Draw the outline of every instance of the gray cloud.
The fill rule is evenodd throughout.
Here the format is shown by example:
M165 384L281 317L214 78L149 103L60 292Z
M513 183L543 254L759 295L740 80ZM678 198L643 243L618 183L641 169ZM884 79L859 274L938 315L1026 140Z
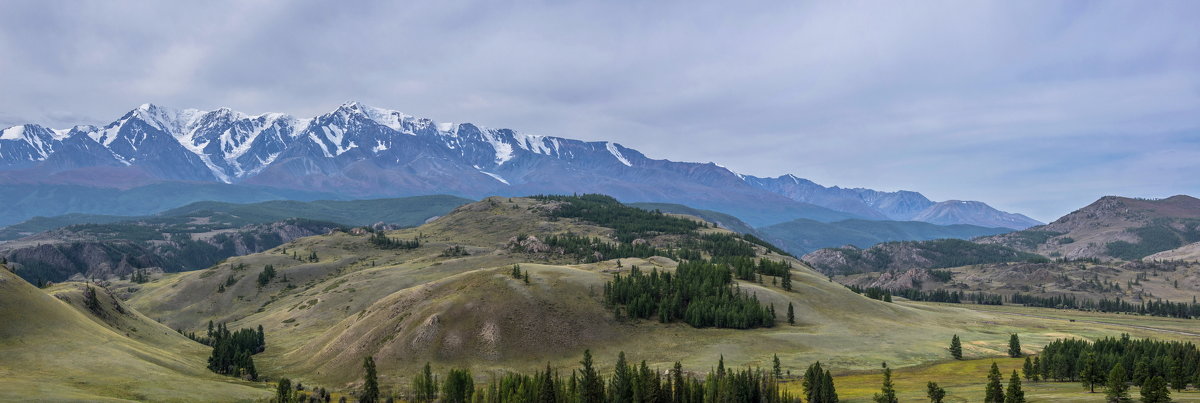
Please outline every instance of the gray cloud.
M831 185L920 190L935 199L979 199L1047 221L1105 194L1156 197L1200 191L1200 143L1200 31L1193 28L1200 9L1196 2L842 2L738 4L713 2L438 2L399 4L388 2L82 2L0 2L0 124L35 122L61 127L79 123L101 124L144 102L199 109L227 106L250 113L281 111L311 117L352 99L442 121L468 121L550 135L620 142L658 158L717 162L740 172L761 175L792 173Z

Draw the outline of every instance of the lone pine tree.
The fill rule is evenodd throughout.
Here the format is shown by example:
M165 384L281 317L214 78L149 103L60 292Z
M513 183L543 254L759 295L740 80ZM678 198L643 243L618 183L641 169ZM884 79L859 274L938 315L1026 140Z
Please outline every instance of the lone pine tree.
M1018 335L1016 334L1012 334L1009 341L1008 355L1013 358L1018 358L1022 356L1021 347Z
M931 381L927 383L927 396L930 400L931 403L943 403L946 393L946 391L935 382Z
M883 372L884 378L880 393L874 395L874 401L877 403L898 403L898 401L892 380L892 372L885 362L883 364Z
M950 345L949 350L953 358L961 360L962 358L962 348L960 338L955 334L952 338Z

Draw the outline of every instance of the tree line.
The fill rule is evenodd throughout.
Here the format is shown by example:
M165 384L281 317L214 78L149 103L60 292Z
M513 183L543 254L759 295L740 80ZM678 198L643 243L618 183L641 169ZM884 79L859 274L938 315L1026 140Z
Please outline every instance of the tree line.
M470 370L451 368L441 377L436 376L428 363L413 376L411 387L404 397L416 402L485 402L489 403L512 402L571 402L594 403L606 402L685 403L730 402L800 403L804 399L780 388L781 374L777 360L774 372L758 368L726 369L723 356L714 369L701 378L684 371L678 361L668 372L651 369L644 360L638 363L628 360L624 352L619 352L613 371L607 376L600 373L590 351L585 350L579 367L565 375L550 367L530 373L507 372L485 383L476 385ZM837 402L837 394L828 371L822 371L818 363L806 373L805 393L818 399L810 402ZM364 361L364 385L358 396L360 402L376 402L393 399L380 392L373 360L368 356Z
M405 249L407 250L419 248L421 243L419 238L415 237L411 240L407 240L388 237L382 232L374 232L369 238L370 243L381 249Z
M1119 298L1109 299L1104 297L1099 300L1078 299L1072 295L1041 297L1018 293L1013 294L1009 299L1012 303L1022 304L1026 306L1084 310L1114 313L1128 313L1132 314L1190 319L1190 318L1200 318L1200 304L1193 298L1192 303L1166 301L1162 300L1146 301L1136 304L1124 301Z
M598 194L570 195L536 195L529 198L544 201L557 201L562 203L546 213L551 217L560 218L573 218L592 223L596 225L611 228L615 231L614 235L619 242L628 243L636 239L666 234L689 234L707 225L691 220L667 215L658 210L650 211L624 205L610 196Z

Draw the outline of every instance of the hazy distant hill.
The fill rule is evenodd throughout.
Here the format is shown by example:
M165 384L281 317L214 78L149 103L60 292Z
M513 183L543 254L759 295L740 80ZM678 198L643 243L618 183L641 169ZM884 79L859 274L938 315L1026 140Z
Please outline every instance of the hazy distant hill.
M276 201L251 204L240 204L209 202L197 203L154 216L126 217L118 221L108 221L113 217L77 215L55 219L37 219L36 224L59 224L73 220L81 222L0 244L0 255L12 263L18 274L31 281L61 281L79 273L90 278L127 276L137 270L172 272L205 268L225 258L266 250L297 238L322 234L341 227L383 224L393 227L417 226L432 218L445 214L470 200L449 196L422 196L407 198L349 201L322 201L310 202ZM28 228L34 224L25 223L17 227ZM95 217L97 223L87 222Z
M794 254L802 255L821 248L851 245L862 248L866 248L882 242L897 241L914 241L947 238L968 239L980 236L999 234L1014 231L1009 228L989 228L971 225L938 225L924 222L908 221L889 221L847 220L829 223L801 219L757 229L765 239Z

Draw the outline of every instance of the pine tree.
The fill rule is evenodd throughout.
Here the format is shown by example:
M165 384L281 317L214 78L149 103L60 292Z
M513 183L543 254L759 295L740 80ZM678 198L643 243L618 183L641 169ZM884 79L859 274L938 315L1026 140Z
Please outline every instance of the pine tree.
M593 360L589 350L585 350L583 359L580 364L584 367L580 370L582 389L580 396L583 403L601 403L605 402L605 397L603 381L593 366Z
M1141 401L1144 403L1163 403L1170 402L1170 392L1164 379L1160 376L1155 376L1145 381L1142 387L1140 393L1142 397Z
M427 362L420 373L413 379L413 394L416 400L422 402L429 402L433 401L437 398L438 386L437 382L432 373L430 362Z
M986 387L984 403L1004 403L1004 392L1002 382L1002 377L997 364L993 361L988 377L988 383Z
M95 289L89 285L85 287L84 294L84 303L87 308L96 314L100 314L102 311L101 303L99 301Z
M1121 363L1117 363L1108 374L1105 393L1107 402L1112 403L1121 403L1130 401L1129 394L1129 387L1127 384L1126 375L1124 367Z
M1016 370L1013 370L1011 375L1005 395L1004 403L1025 403L1024 393L1021 386L1021 380Z
M538 400L542 403L554 403L558 400L556 396L557 395L556 378L555 374L553 373L549 363L547 363L546 371L541 380L541 387L538 394Z
M1164 365L1166 369L1165 379L1170 386L1177 391L1183 390L1186 386L1188 381L1184 371L1176 360L1168 356Z
M893 383L891 378L892 374L891 370L887 366L885 362L883 365L883 373L884 377L881 389L881 393L874 395L874 401L878 403L898 403Z
M359 401L363 403L373 403L378 401L379 397L378 379L377 378L375 362L371 356L365 357L363 367L365 371L363 391Z
M787 319L788 323L794 325L795 323L795 319L794 308L792 302L789 302L788 305L787 315Z
M1033 368L1032 381L1036 382L1041 380L1040 374L1042 373L1040 356L1035 356L1033 360Z
M624 353L623 351L618 354L618 359L615 366L610 388L611 392L610 401L618 403L626 403L633 402L633 378Z
M949 350L953 358L960 360L962 359L962 349L961 342L959 336L955 335L952 338L950 345Z
M1132 377L1131 379L1134 385L1141 386L1147 381L1150 375L1150 370L1147 358L1143 356L1135 363Z
M292 401L292 388L290 379L286 378L281 378L277 384L276 395L275 400L280 403L287 403Z
M1095 354L1092 350L1088 349L1080 359L1079 368L1079 377L1084 386L1089 388L1089 393L1094 393L1095 384L1099 383L1102 379L1102 375L1099 368Z
M781 287L787 291L791 291L792 289L791 273L790 270L784 270L783 275L781 281Z
M1031 380L1034 375L1033 363L1031 357L1027 356L1026 355L1022 369L1022 374L1026 380Z
M947 392L936 383L931 381L927 383L927 396L930 400L931 403L942 403Z
M821 386L819 396L819 403L838 403L839 399L833 382L833 378L829 370L826 370L822 378Z
M1018 335L1016 334L1012 334L1009 341L1008 355L1014 358L1018 358L1022 356L1021 347Z
M781 363L777 354L775 354L773 358L773 373L776 379L782 379L783 374L782 371Z
M802 385L803 392L810 402L815 401L815 396L819 396L819 391L823 382L823 371L820 362L815 363L810 365L803 376Z
M442 388L442 401L452 403L465 403L471 401L471 397L474 391L473 379L469 371L465 369L452 369L448 372Z

